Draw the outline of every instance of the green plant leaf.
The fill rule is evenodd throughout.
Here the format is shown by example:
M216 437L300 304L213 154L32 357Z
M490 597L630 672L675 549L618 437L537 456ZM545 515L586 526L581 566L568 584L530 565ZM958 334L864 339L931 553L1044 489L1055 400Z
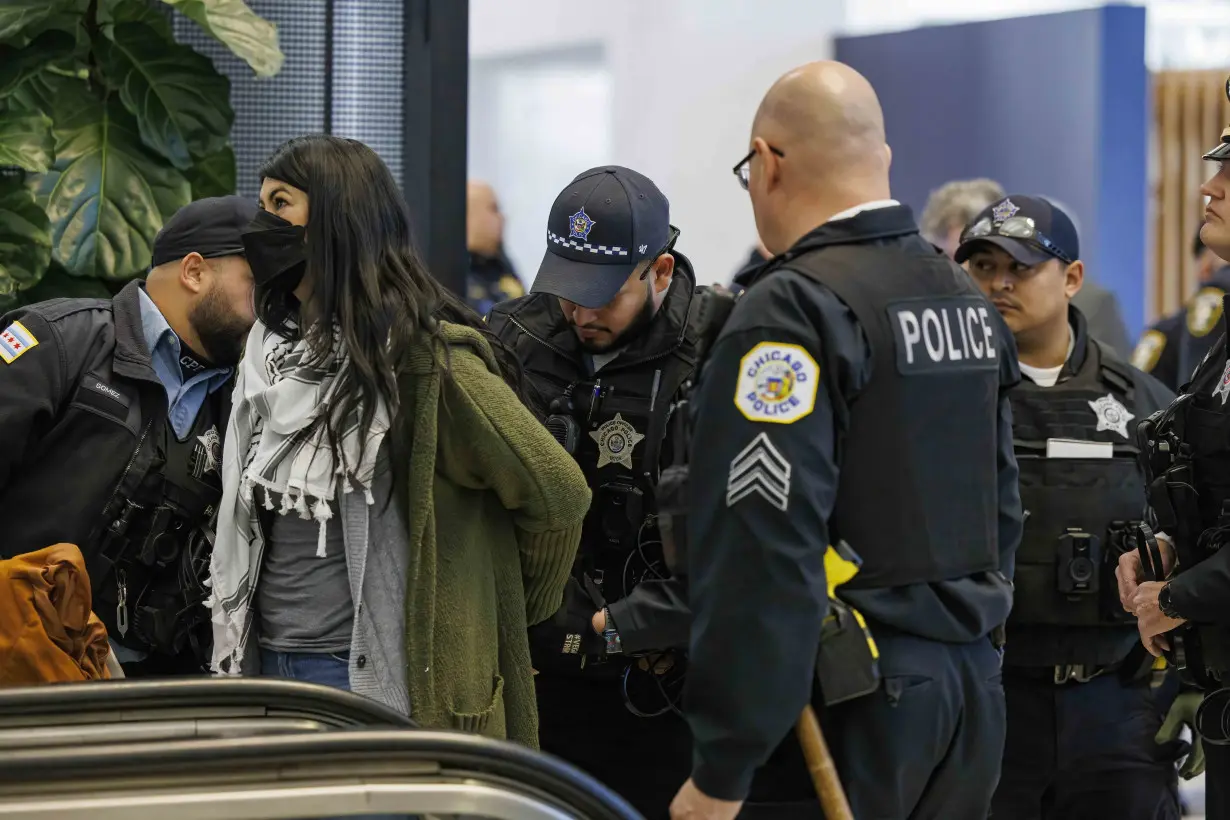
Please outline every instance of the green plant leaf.
M109 279L128 279L149 267L153 238L166 219L190 200L190 187L183 175L143 146L134 119L114 96L107 100L99 99L84 81L56 76L38 77L30 82L54 122L56 162L50 171L37 179L37 194L50 219L53 257L73 275Z
M234 153L230 146L226 146L221 151L199 159L185 173L191 185L192 199L233 195L236 190L236 165Z
M49 0L6 0L0 6L0 39L8 40L20 36L22 32L38 24L57 11L60 4Z
M118 89L124 106L136 117L143 142L182 170L192 166L193 157L215 153L225 146L234 115L229 103L229 80L217 73L210 60L192 49L161 38L149 27L136 23L120 23L113 26L113 39L98 41L97 51L104 75Z
M44 32L23 47L0 43L0 98L8 96L25 81L48 65L58 63L73 56L77 47L76 38L68 32L57 29L51 29Z
M20 175L0 175L0 307L15 303L19 291L33 286L44 273L51 258L51 239L46 212L37 204L32 193L23 185Z
M99 0L97 21L104 35L109 38L113 38L113 25L120 23L141 23L150 27L166 41L174 40L172 25L168 16L145 0Z
M40 110L27 108L15 100L7 104L0 102L0 166L14 166L33 173L46 173L54 160L54 142L51 130L52 120Z
M102 280L72 276L60 266L53 261L38 282L30 288L18 293L17 305L28 305L56 298L97 298L107 300L111 299L113 294Z
M273 76L279 71L284 60L284 56L278 45L278 36L276 26L258 16L241 0L162 0L192 19L249 65L258 76Z

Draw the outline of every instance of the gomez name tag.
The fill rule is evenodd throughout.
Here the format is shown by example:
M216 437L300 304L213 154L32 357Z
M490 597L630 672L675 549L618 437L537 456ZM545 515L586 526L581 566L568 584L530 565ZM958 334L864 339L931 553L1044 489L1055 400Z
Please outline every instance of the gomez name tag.
M904 300L892 303L886 308L895 339L897 369L904 375L997 368L997 329L990 315L994 309L978 296Z

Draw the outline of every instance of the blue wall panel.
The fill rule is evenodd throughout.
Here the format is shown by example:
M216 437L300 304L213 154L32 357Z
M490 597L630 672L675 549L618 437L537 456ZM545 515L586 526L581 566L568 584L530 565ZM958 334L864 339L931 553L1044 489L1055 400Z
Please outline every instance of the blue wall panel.
M1145 66L1145 10L1139 7L1110 6L1084 11L948 26L836 40L836 58L856 68L871 80L884 106L889 143L893 151L892 185L895 196L919 212L931 190L952 179L986 176L999 180L1010 192L1042 194L1067 205L1081 228L1082 255L1090 275L1117 294L1130 334L1138 333L1143 326L1147 192L1148 75Z

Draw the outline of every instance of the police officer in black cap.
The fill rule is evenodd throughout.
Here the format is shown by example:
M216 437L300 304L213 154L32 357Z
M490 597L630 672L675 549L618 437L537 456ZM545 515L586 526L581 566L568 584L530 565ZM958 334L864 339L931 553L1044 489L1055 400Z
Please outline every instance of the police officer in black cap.
M1117 573L1122 607L1136 616L1140 639L1153 656L1165 656L1194 691L1179 696L1171 710L1170 719L1187 721L1202 740L1206 766L1206 817L1230 818L1230 652L1230 549L1225 548L1230 531L1230 352L1224 332L1197 368L1183 394L1167 408L1142 422L1137 433L1147 476L1148 497L1157 529L1169 533L1169 538L1146 539L1139 550L1121 556ZM1203 156L1216 165L1216 173L1200 187L1207 200L1202 242L1225 260L1230 254L1230 129L1224 129L1220 144Z
M0 557L11 557L65 541L80 546L90 575L94 610L105 624L117 656L129 675L198 672L208 660L209 627L201 582L207 576L210 544L206 531L221 495L221 439L229 417L229 380L254 319L251 275L240 236L257 212L254 202L233 196L196 201L179 210L156 235L148 277L128 283L113 299L57 299L17 309L0 319L0 515L5 531Z
M1023 380L1010 394L1022 503L1029 514L1016 558L1015 598L1008 625L1003 669L1009 726L1002 770L992 809L996 820L1028 820L1103 817L1149 820L1179 817L1173 749L1154 742L1162 721L1151 687L1153 658L1140 648L1134 619L1120 607L1114 573L1120 555L1132 547L1132 528L1143 520L1144 479L1136 457L1135 427L1139 420L1168 405L1174 395L1159 382L1126 363L1108 346L1089 336L1084 316L1071 302L1085 279L1076 229L1063 210L1040 198L1013 194L984 209L965 230L955 255L996 307L1015 336Z
M489 325L517 355L546 412L548 425L586 472L594 496L566 601L555 619L531 629L543 749L584 768L629 800L648 817L665 817L673 791L690 766L690 735L677 710L689 623L684 587L666 568L655 518L654 488L668 452L669 421L679 391L694 369L696 344L687 324L696 280L689 260L673 248L679 232L671 226L668 201L650 179L628 168L607 165L580 173L556 198L548 219L546 251L530 295L496 306Z
M1193 241L1193 251L1200 288L1183 308L1161 319L1142 335L1133 353L1132 364L1153 376L1175 392L1184 384L1224 330L1223 300L1230 287L1230 266L1205 245L1198 231Z
M750 152L734 169L751 196L759 234L775 256L740 297L701 370L692 431L686 561L693 621L684 708L696 741L693 774L671 805L674 820L728 820L739 814L757 768L790 733L805 705L814 703L855 818L977 818L987 816L1006 729L999 654L991 637L1011 608L1012 557L1022 530L1007 391L1019 380L1014 344L1001 318L964 272L921 237L910 210L889 197L889 149L879 102L867 80L844 64L822 61L789 72L768 91L753 124ZM862 559L859 571L835 590L836 599L862 613L878 650L878 682L846 699L827 683L844 670L817 661L829 620L847 615L829 603L829 547L843 543ZM779 816L821 817L815 799Z

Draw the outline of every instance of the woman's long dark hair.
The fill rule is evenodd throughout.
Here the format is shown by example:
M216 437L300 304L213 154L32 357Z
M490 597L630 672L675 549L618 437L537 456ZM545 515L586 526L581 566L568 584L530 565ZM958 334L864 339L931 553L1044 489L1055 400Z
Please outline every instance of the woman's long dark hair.
M437 319L478 329L491 344L504 379L533 411L535 405L526 399L520 365L475 312L445 289L429 274L415 250L409 211L389 169L372 149L358 141L323 135L308 135L286 141L260 168L260 177L284 182L309 193L309 216L306 226L306 266L304 277L311 289L307 303L299 308L299 327L315 356L323 360L332 352L334 324L338 325L352 365L339 377L328 430L331 447L340 455L340 426L358 409L363 430L372 424L378 398L384 399L393 414L399 407L397 372L403 353L411 346L442 338ZM257 313L265 324L277 328L286 314L288 294L272 292L257 295Z

